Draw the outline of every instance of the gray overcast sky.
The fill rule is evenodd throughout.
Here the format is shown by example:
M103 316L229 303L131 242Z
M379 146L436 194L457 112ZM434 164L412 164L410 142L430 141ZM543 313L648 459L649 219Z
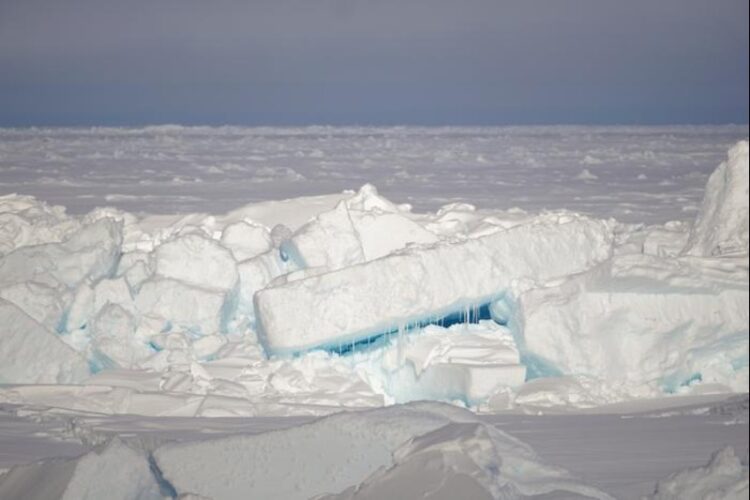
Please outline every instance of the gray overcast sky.
M0 0L0 126L175 123L272 125L333 124L739 123L748 123L748 0L233 0Z

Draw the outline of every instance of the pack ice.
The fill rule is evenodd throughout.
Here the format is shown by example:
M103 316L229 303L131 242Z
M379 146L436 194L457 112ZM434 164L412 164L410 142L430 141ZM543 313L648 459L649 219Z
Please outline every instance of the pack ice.
M483 211L466 204L448 204L435 213L413 213L410 206L393 204L368 184L358 191L249 205L223 215L196 214L139 216L104 207L77 219L30 197L11 195L0 198L0 379L0 401L50 402L108 413L144 413L191 416L328 413L342 407L369 407L421 399L440 399L487 410L562 405L587 406L669 393L747 391L748 376L748 143L738 143L708 181L704 201L694 222L680 221L651 226L621 223L568 212ZM29 389L29 383L82 385Z

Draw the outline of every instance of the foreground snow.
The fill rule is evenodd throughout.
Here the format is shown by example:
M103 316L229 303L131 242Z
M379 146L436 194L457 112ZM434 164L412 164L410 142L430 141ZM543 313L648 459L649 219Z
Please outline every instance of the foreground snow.
M357 498L414 497L431 491L431 498L490 498L490 492L506 491L508 499L530 492L551 491L533 498L607 498L605 492L616 498L633 499L654 495L658 498L702 498L712 493L723 499L731 491L742 495L747 483L748 396L729 398L703 396L631 403L597 409L600 414L476 416L460 409L436 403L419 403L360 413L350 412L319 420L307 417L186 419L173 417L107 416L11 405L0 406L0 469L10 469L0 480L0 497L17 498L20 492L40 498L96 498L99 486L108 485L107 498L169 497L188 490L199 491L211 498L228 498L239 488L247 488L243 497L288 498L323 491L323 498ZM337 490L355 483L361 486Z
M424 399L452 402L480 413L581 412L588 408L678 396L748 392L748 143L739 142L711 177L694 223L634 224L568 212L484 211L463 203L445 205L435 213L416 213L381 196L371 184L355 192L251 204L223 215L138 215L103 207L77 218L28 196L10 195L0 198L0 354L0 403L84 414L196 417L326 415L345 409L364 409ZM608 495L541 461L531 448L467 412L442 406L412 405L334 416L303 426L268 434L144 448L109 438L80 458L12 469L0 482L7 493L36 487L40 476L57 478L38 497L97 498L89 479L100 466L125 498L188 494L233 498L253 489L258 497L380 498L390 490L450 499L459 491L479 497L513 497L563 491L600 499ZM707 483L730 493L746 489L747 465L736 466L727 450L717 455L706 469L664 479L655 494L701 491ZM118 463L130 464L128 475L142 479L119 489ZM730 470L740 479L718 480L713 472ZM314 459L312 469L303 465L325 448L332 452ZM299 452L304 464L289 466Z

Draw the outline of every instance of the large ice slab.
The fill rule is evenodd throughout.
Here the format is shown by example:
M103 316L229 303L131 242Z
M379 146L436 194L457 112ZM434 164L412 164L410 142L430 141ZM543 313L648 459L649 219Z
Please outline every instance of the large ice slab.
M14 194L0 196L0 255L4 255L17 248L45 243L58 242L62 241L81 226L80 221L65 214L65 208L61 206L51 206L33 197Z
M583 271L611 256L612 237L610 228L606 223L575 215L541 216L533 222L487 236L459 243L438 245L425 249L410 249L370 262L260 290L255 294L255 309L259 323L259 336L269 354L291 353L342 343L348 343L426 319L444 316L472 305L487 302L505 291L543 283L553 278Z
M80 382L89 375L88 364L84 358L61 341L57 335L46 329L10 302L0 299L0 362L0 383L69 383Z

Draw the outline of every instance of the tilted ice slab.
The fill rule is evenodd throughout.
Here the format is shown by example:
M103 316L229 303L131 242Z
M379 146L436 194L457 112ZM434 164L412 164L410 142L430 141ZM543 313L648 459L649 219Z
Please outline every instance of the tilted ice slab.
M0 498L31 498L39 500L99 500L105 498L112 500L163 500L169 491L161 491L159 482L151 469L146 454L134 450L121 442L117 437L113 440L92 450L80 457L68 459L52 459L14 467L0 478Z
M516 291L546 282L553 278L581 272L610 257L613 237L608 224L577 215L549 215L540 217L533 222L483 237L453 244L440 244L425 248L409 248L391 255L362 264L260 290L255 295L255 309L259 325L259 337L268 354L286 354L356 342L407 325L445 316L478 304L486 303L507 291Z

